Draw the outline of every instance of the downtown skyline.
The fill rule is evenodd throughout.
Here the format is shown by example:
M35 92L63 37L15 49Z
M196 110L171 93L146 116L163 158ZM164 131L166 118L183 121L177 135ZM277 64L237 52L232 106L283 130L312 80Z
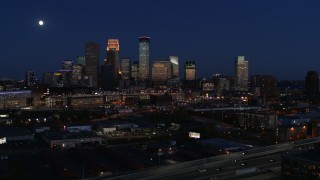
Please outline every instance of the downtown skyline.
M187 2L183 4L168 1L152 3L146 1L130 2L125 1L117 2L95 2L89 5L83 1L76 3L66 2L62 5L58 3L33 1L33 3L25 4L21 1L5 2L1 12L3 23L8 25L0 30L0 34L3 43L0 72L0 77L22 79L26 70L34 70L38 76L45 72L58 69L61 61L67 59L76 61L76 57L84 55L84 42L94 41L100 44L100 53L104 51L106 39L119 39L121 51L120 58L128 57L133 61L139 61L139 50L137 38L143 35L150 36L150 65L157 58L162 58L174 55L179 57L181 70L184 62L191 60L197 63L198 77L210 78L212 74L219 73L227 75L234 75L233 64L233 58L239 55L244 55L249 62L249 75L260 74L274 75L279 79L300 80L304 78L307 71L312 70L319 71L318 62L320 55L317 51L317 41L320 37L317 33L320 27L316 20L320 17L320 13L316 9L318 2L309 2L287 1L283 2L271 1L261 3L250 1L240 3L235 1L221 2L204 2L194 5ZM155 8L166 9L167 13L159 13ZM39 27L37 23L41 19L45 22L43 27ZM104 53L100 57L100 64L103 63ZM103 11L111 13L104 15ZM108 3L113 6L106 7ZM181 77L184 72L179 72Z

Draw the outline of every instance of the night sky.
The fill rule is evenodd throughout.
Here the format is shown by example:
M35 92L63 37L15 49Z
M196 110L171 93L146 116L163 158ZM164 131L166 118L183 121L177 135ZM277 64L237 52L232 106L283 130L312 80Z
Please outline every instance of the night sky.
M167 0L156 1L152 0L58 0L34 0L30 1L22 0L7 0L1 1L0 10L0 41L1 45L0 54L0 77L9 77L17 79L22 79L26 70L31 69L36 71L38 78L43 72L59 70L61 66L61 60L70 59L76 60L76 56L84 54L84 44L88 41L97 41L101 46L101 64L105 54L106 39L117 37L120 41L120 57L129 57L133 60L138 60L138 36L147 35L151 37L150 54L150 64L156 58L165 58L171 55L179 55L180 67L187 60L195 60L198 66L198 77L210 77L215 73L221 73L227 75L233 75L233 58L238 55L244 55L249 62L249 74L270 74L275 76L279 79L303 79L308 70L320 70L320 0L199 0L195 1ZM46 24L42 27L37 24L41 18Z

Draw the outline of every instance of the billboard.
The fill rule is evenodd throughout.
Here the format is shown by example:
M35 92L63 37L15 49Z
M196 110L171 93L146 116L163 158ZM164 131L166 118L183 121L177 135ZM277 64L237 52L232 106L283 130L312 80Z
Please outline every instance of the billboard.
M5 144L6 142L6 137L2 137L1 139L0 137L0 144Z
M200 138L200 133L193 132L189 132L189 137L192 138L196 138L196 139Z

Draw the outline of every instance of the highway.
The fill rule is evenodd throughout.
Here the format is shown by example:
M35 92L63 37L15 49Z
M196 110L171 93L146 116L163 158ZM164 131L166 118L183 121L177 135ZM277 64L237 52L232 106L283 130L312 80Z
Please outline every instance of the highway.
M251 159L241 159L236 162L232 162L223 164L219 166L212 166L204 164L205 165L199 166L198 170L186 172L182 174L178 173L174 174L166 175L165 174L161 177L156 178L154 177L140 178L143 180L154 179L158 180L163 179L169 180L182 179L191 179L195 180L210 179L210 178L217 179L223 179L234 178L236 175L236 170L241 169L252 167L258 167L259 171L257 173L261 174L266 174L266 170L268 169L272 169L276 168L280 166L281 158L280 154L275 154L277 155L265 156L267 157L262 157ZM199 169L206 169L206 172L199 172ZM241 165L241 163L245 163L247 165ZM242 176L237 176L237 179L241 177ZM274 159L274 162L269 161Z
M248 165L246 167L256 166L260 168L275 168L279 166L280 160L273 162L266 162L270 155L278 153L278 156L280 156L279 154L284 151L289 151L295 148L306 144L308 145L314 143L320 143L320 137L310 139L293 142L292 144L291 142L278 144L254 149L247 151L247 155L243 155L242 152L238 152L209 158L192 161L154 168L147 169L147 170L119 176L113 177L103 177L91 178L94 179L111 179L115 180L126 179L171 179L180 179L205 178L203 179L210 178L216 176L221 176L224 178L234 178L235 174L235 170L241 167L237 164L233 164L235 160L241 160L248 161ZM205 168L208 171L201 173L197 170ZM217 167L221 167L223 171L215 172ZM267 167L263 166L267 165Z

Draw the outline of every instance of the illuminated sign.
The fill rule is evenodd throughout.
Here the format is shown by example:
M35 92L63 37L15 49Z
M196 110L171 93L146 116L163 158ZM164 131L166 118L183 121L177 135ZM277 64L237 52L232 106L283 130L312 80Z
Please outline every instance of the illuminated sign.
M6 142L6 137L2 137L4 138L0 138L0 144L5 144Z
M192 138L196 138L196 139L200 138L200 133L193 132L189 132L189 137Z

